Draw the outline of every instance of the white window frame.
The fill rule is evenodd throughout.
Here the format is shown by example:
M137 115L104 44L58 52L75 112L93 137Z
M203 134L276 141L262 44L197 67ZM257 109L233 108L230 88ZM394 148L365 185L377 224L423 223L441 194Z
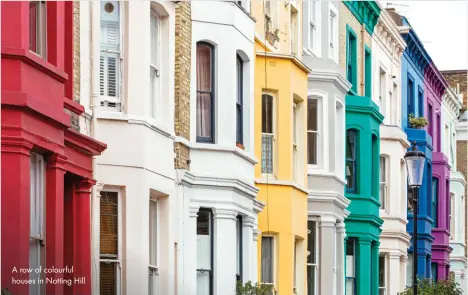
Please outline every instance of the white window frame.
M150 295L155 295L159 294L159 279L160 243L160 208L159 199L155 198L150 198L149 201L150 208L149 209L149 232L150 230L149 239L149 262L148 266L149 270L148 283L149 288L148 293ZM154 234L153 230L157 231L156 232L156 246L155 244L156 250L155 256L156 264L152 263L151 258L152 236ZM151 204L156 206L156 227L154 230L153 226L151 213L155 213L151 209ZM151 280L153 283L151 290L150 284Z
M338 10L334 7L333 3L330 3L329 20L330 20L329 25L331 25L329 29L329 58L333 60L338 63L339 55L339 34L338 25L339 21Z
M297 9L294 6L290 5L290 28L289 32L291 41L291 46L290 50L292 55L297 56L299 55L299 36L300 32L299 27L300 23L299 22L299 13ZM293 20L293 19L293 15L295 15L295 24Z
M353 279L353 283L354 291L353 289L351 293L347 293L351 291L347 290L346 289L346 294L347 294L358 295L356 294L355 294L357 277L356 274L356 263L357 253L356 249L358 245L358 241L356 238L352 238L354 239L354 244L353 261L352 267L353 271L352 276L348 276L348 272L347 272L349 265L348 260L348 256L345 251L345 261L346 266L345 273L345 289L346 287L348 278L352 278Z
M158 118L159 104L159 100L161 93L161 78L160 80L161 72L161 18L153 8L151 8L150 17L150 59L150 91L149 106L150 116L154 118ZM157 36L157 40L153 40L153 35L155 32ZM152 22L155 18L155 23ZM154 23L156 26L156 28L154 28ZM156 44L152 43L156 41ZM156 48L152 47L155 45Z
M310 100L317 100L317 129L316 131L308 129L308 121L309 111L307 108L307 122L306 126L307 134L307 138L309 135L309 133L316 134L317 148L316 152L317 162L316 164L309 164L307 159L308 167L313 169L321 167L322 151L322 142L321 138L323 131L323 107L324 97L317 94L312 94L308 96L308 104ZM308 150L307 153L308 155Z
M293 271L293 294L297 294L297 253L298 241L296 238L294 241L294 255L293 260L294 258Z
M117 52L115 51L104 49L101 47L101 43L99 40L99 50L100 56L103 55L114 54L117 56L116 61L116 84L118 85L116 91L116 97L105 95L99 94L100 98L100 108L106 111L117 112L123 112L123 61L124 51L123 53L124 46L122 46L124 38L123 36L124 28L124 2L112 0L107 1L102 1L100 4L100 9L102 9L102 5L109 2L112 3L118 3L119 23L119 48ZM106 102L109 104L115 104L115 107L109 106L104 103ZM100 14L100 21L99 25L101 26L102 20ZM104 81L105 85L107 85L107 81ZM99 76L100 79L100 73Z
M117 257L113 258L114 257L104 258L107 256L101 254L99 248L99 263L103 262L108 263L116 263L116 295L121 295L122 293L122 249L123 251L122 242L123 244L122 237L122 192L120 189L104 187L101 193L99 200L101 203L102 193L107 192L113 192L117 193L118 206L117 210L118 214L117 223L117 230L118 238L117 242L118 250ZM100 272L98 275L98 284L100 287Z
M378 285L379 293L377 294L382 295L386 295L387 293L387 283L388 283L387 279L388 265L387 261L388 256L387 253L380 253L379 258L383 257L384 265L383 269L384 273L384 286L380 286L380 277L378 282L379 286ZM381 265L379 260L379 272L380 270L380 265Z
M29 51L47 60L47 26L48 28L47 21L47 3L43 0L38 1L30 1L36 3L36 33L36 51L31 50L31 43L29 46ZM31 29L31 26L28 28Z
M385 117L384 121L386 121L386 124L389 124L390 118L386 118L388 117L386 113L387 109L387 79L387 72L385 68L381 65L379 69L379 109L380 113L384 115Z
M319 262L319 257L318 253L320 252L318 246L319 248L319 225L318 227L319 222L317 218L312 218L308 219L308 221L315 222L315 253L309 253L307 249L306 256L306 273L309 266L315 269L314 273L315 277L314 280L316 288L315 289L313 295L318 295L318 289L319 281L318 283ZM315 263L308 263L308 259L307 259L309 255L314 255L315 259ZM309 227L308 229L307 227L308 235L311 234Z
M390 172L389 165L389 156L384 154L381 154L379 159L380 163L379 167L381 167L382 161L383 161L385 167L384 168L385 177L382 181L380 173L379 172L379 200L381 201L381 205L380 210L387 211L388 211L388 191L390 178L389 177L389 170ZM383 192L383 198L380 194L382 190Z
M261 273L260 280L260 284L264 285L268 285L272 286L273 290L269 293L272 294L276 294L277 271L277 241L276 236L268 234L262 234L262 244L263 242L263 238L272 238L273 251L272 252L273 261L272 265L273 269L272 271L273 275L272 274L273 282L271 283L267 283L263 282L262 278L262 274ZM260 261L260 269L261 267L261 259ZM260 254L262 254L261 251Z
M320 26L321 22L321 0L310 0L312 1L303 2L307 8L305 11L306 13L302 16L306 18L306 22L307 28L304 28L304 30L307 34L305 39L307 42L307 51L311 54L317 57L321 57L321 30Z
M46 209L45 211L46 191L45 183L46 175L46 166L44 157L41 154L31 153L30 158L30 219L29 254L29 269L37 269L40 267L45 267L45 251ZM36 295L44 294L44 285L36 284L30 284L29 290L29 294ZM29 276L30 279L44 279L43 274L39 274L32 272ZM37 261L33 262L32 259L33 250L37 256ZM34 246L32 247L33 242L34 240Z
M455 201L456 203L456 197L455 193L450 192L449 195L450 207L449 215L450 235L449 239L452 240L456 240L456 217L455 210L456 206Z
M272 96L272 132L274 133L263 133L262 131L262 138L264 134L265 135L273 137L272 138L272 147L273 151L271 155L272 167L272 171L271 173L267 173L263 172L262 173L263 178L276 179L275 173L276 171L276 127L277 129L276 122L276 104L277 96L275 93L267 91L263 90L265 91L262 91L262 98L263 100L263 95L268 95Z

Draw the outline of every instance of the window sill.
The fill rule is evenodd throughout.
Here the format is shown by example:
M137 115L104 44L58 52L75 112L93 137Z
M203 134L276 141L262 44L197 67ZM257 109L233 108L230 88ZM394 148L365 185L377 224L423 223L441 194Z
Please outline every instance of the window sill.
M230 146L221 146L221 145L209 142L195 142L197 143L192 143L190 144L190 148L197 150L207 150L211 151L228 152L234 153L236 155L246 160L252 164L257 164L258 162L256 158L251 154L237 146L236 147Z

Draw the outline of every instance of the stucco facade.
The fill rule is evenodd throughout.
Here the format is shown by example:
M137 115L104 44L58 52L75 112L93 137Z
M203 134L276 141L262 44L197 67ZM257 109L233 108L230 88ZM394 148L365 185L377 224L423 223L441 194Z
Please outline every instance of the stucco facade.
M176 270L173 263L176 257L178 237L176 212L180 204L176 195L174 165L174 70L175 4L171 2L158 3L152 2L110 2L80 2L80 28L81 96L87 114L83 130L108 143L109 149L95 160L95 172L99 186L93 191L92 206L93 295L109 289L118 294L143 294L154 292L174 295ZM159 72L158 81L151 80L153 57ZM157 37L157 54L150 41L154 33ZM117 59L117 67L111 69L109 64ZM153 82L157 83L156 90L149 87ZM152 21L157 21L156 28L152 27Z
M177 211L180 218L177 226L181 234L178 285L178 291L182 294L235 294L237 280L257 282L257 217L264 205L257 198L258 189L254 186L254 165L258 162L254 155L253 134L254 123L253 74L255 58L254 53L254 23L248 5L244 7L232 2L200 2L191 2L191 52L189 117L179 117L179 127L188 126L189 134L180 133L175 141L188 148L189 153L188 166L180 166L176 173L177 189L180 205ZM200 109L205 108L200 99L202 91L210 92L210 111L200 114ZM206 133L201 132L203 124L211 124L211 129ZM241 104L238 109L241 113L236 113L236 102ZM207 70L210 74L205 76Z
M372 99L379 107L380 111L384 117L383 123L380 127L380 168L379 183L380 216L383 220L382 231L380 235L380 276L384 279L380 281L379 289L389 295L396 295L405 290L406 278L407 251L410 246L410 237L406 231L407 219L407 204L406 199L407 177L404 156L410 144L401 126L401 112L402 108L401 89L401 60L406 44L400 34L398 28L386 11L382 10L372 36L373 83Z
M261 233L259 237L258 250L259 282L272 284L277 294L291 294L295 289L298 294L305 294L307 288L306 281L307 242L308 235L307 216L306 128L307 108L307 75L310 71L302 62L301 26L302 8L299 2L272 2L251 1L252 15L256 18L255 31L255 44L254 113L254 144L255 156L259 162L255 167L256 184L259 190L258 197L266 206L259 215L259 229Z
M345 246L346 260L345 280L347 294L378 294L379 282L378 278L379 260L379 238L381 231L382 220L379 216L379 166L380 144L380 125L384 119L377 106L372 100L372 35L380 13L380 8L374 1L364 2L340 2L340 53L339 64L346 71L347 79L352 85L345 99L346 109L345 129L346 133L345 174L346 180L345 195L351 202L348 208L350 215L345 219L346 231L346 242Z
M318 282L313 290L308 290L309 294L328 294L332 295L344 293L344 277L345 273L344 240L345 233L344 220L349 214L347 208L350 202L344 195L345 180L344 162L340 160L344 158L345 118L345 96L351 85L346 79L345 72L338 65L338 51L336 47L338 42L339 9L338 2L324 1L315 4L320 14L317 28L320 32L319 52L313 48L307 49L307 44L313 44L315 40L307 40L312 37L309 33L310 21L305 13L303 23L303 41L305 49L303 53L303 61L311 70L308 79L308 101L310 105L308 115L308 121L317 122L317 129L311 129L308 133L309 143L308 170L308 219L318 223ZM303 3L304 11L314 8L307 1ZM317 145L312 144L311 140L317 139ZM313 135L316 130L319 136Z

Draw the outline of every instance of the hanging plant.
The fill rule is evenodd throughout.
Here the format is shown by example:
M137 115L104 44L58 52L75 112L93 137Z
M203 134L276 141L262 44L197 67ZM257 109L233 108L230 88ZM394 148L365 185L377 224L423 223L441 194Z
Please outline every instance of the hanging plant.
M257 283L254 286L250 281L244 284L243 286L242 282L238 281L237 284L236 291L236 295L266 295L271 294L272 289L273 291L273 286L271 285L265 285Z
M428 125L430 123L423 117L415 117L414 114L410 114L409 117L409 123L411 128L421 129Z

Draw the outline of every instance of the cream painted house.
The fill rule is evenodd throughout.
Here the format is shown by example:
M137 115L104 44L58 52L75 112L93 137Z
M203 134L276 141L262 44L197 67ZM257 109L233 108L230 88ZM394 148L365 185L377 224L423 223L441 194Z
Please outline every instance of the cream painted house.
M380 112L384 115L384 120L380 128L380 183L379 188L380 206L380 216L384 221L380 238L379 259L379 289L382 294L395 295L404 291L406 278L407 249L410 245L410 237L406 231L407 217L407 209L406 194L407 180L404 156L409 146L406 134L401 128L401 92L401 58L406 45L400 34L396 25L386 11L382 8L378 22L374 29L372 40L372 99L379 107Z

